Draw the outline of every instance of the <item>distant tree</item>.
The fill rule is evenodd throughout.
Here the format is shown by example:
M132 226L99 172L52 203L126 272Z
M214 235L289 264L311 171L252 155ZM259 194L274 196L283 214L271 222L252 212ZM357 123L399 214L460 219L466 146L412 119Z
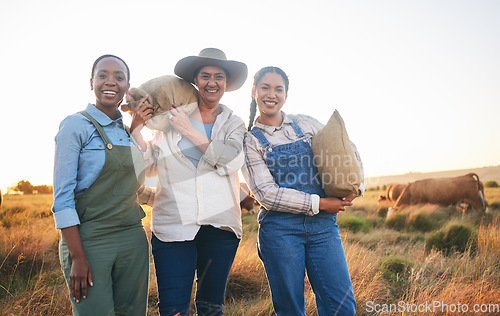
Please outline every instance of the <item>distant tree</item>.
M490 180L492 181L488 181L485 183L485 187L495 188L499 187L498 183L496 181Z
M33 194L34 188L34 186L28 181L22 180L18 182L16 188L15 186L14 191L22 192L25 194Z
M40 185L38 186L34 186L34 190L36 190L38 194L52 194L53 192L53 188L52 186L44 185Z

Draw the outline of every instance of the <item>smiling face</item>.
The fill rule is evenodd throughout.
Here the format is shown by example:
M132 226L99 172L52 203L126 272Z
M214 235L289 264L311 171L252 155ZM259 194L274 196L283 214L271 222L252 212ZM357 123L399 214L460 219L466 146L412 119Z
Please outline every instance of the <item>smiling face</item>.
M199 92L199 105L209 107L211 108L217 106L225 91L226 87L227 77L225 72L222 68L215 66L203 66L200 70L194 79L194 82L198 88Z
M96 64L94 71L94 75L91 79L91 87L95 94L96 98L96 107L106 113L113 112L117 109L130 85L127 75L127 68L123 62L113 57L105 57Z
M276 125L275 121L279 119L281 124L281 109L286 101L287 95L284 78L281 75L275 72L268 72L260 79L252 89L252 96L256 101L260 114L260 122L267 125Z

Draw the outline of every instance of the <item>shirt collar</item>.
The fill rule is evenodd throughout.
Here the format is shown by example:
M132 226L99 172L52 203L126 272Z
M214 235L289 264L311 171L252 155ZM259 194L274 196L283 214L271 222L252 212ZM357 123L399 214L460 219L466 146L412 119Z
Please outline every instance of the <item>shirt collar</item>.
M215 134L214 130L215 131L218 131L219 126L227 121L228 117L232 115L233 111L228 107L221 103L219 103L219 107L221 108L221 113L217 116L216 120L213 124L213 134ZM168 129L172 129L174 128L170 125L166 128ZM189 115L193 115L194 111Z
M86 112L96 120L101 126L105 126L110 124L114 122L121 122L122 120L122 115L120 111L116 109L116 118L115 120L111 120L105 113L98 109L95 105L89 103L86 109Z
M271 135L276 131L282 130L286 123L288 125L292 124L292 118L287 114L283 111L281 111L282 118L282 124L279 126L271 126L265 125L259 122L258 123L258 118L254 121L254 126L262 130L268 134Z

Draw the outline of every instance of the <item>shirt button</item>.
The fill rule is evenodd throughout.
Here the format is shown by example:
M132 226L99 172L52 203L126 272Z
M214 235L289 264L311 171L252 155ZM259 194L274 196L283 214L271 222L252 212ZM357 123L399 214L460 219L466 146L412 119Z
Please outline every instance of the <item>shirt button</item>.
M117 127L115 126L117 125L113 125L113 128Z
M122 139L119 140L122 141Z
M269 148L268 151L271 152L272 152L272 148Z

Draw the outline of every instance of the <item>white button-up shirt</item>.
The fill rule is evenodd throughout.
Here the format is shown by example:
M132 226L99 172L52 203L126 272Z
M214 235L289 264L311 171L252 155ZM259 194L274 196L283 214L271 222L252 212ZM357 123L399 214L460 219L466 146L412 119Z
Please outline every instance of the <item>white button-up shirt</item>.
M152 213L152 230L157 238L165 242L193 240L202 225L210 225L219 228L233 231L238 238L242 237L242 232L238 170L244 165L244 155L242 150L245 127L242 119L234 115L228 107L220 104L222 111L217 117L212 130L212 141L201 158L197 167L186 157L182 153L177 144L181 140L182 135L170 127L166 132L157 132L154 138L150 143L144 155L146 166L146 175L151 176L158 175L158 180Z

